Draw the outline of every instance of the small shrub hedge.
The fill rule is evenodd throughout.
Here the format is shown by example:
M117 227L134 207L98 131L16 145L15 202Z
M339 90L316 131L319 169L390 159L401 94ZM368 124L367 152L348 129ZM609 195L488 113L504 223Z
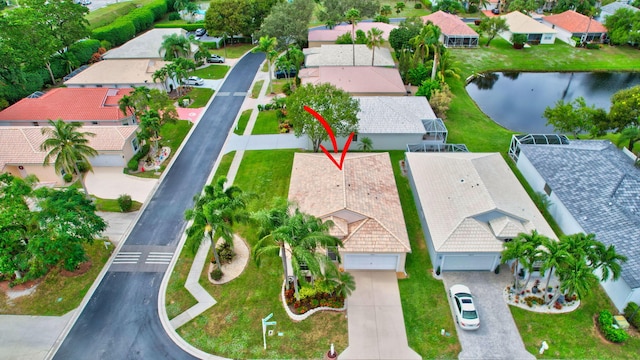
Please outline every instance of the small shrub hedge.
M210 274L212 279L216 281L220 280L222 278L223 274L223 272L217 267L213 269Z
M600 49L600 45L596 43L587 43L586 46L587 49Z
M133 171L137 171L138 169L140 159L144 158L148 154L150 150L150 144L146 144L142 146L142 147L129 161L127 165L128 170Z
M617 343L621 343L627 340L629 336L627 332L623 329L613 327L613 315L608 310L604 310L599 313L598 321L601 333L605 336L606 339L612 342Z
M422 9L423 5L420 3L415 3L414 8L417 9Z
M543 298L535 296L528 296L524 298L524 300L528 307L532 307L534 304L534 303L538 305L543 305L545 302Z
M118 197L117 201L121 212L128 212L132 209L133 202L130 195L126 194L123 194Z
M63 179L65 182L66 183L70 183L72 181L73 177L71 174L67 173L63 175Z
M631 302L625 307L624 312L625 317L629 322L629 323L638 329L640 329L640 313L638 304ZM633 316L633 319L630 318Z
M166 0L157 0L132 11L108 25L94 29L92 33L92 38L102 41L108 41L113 46L118 46L133 38L136 34L146 30L152 27L154 22L162 18L167 11L167 4Z

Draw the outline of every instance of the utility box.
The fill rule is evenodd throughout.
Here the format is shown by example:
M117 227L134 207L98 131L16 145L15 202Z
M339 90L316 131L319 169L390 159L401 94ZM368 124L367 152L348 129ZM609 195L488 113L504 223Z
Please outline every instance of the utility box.
M620 328L625 330L629 328L629 324L628 322L623 315L615 315L614 317L614 321L618 326Z

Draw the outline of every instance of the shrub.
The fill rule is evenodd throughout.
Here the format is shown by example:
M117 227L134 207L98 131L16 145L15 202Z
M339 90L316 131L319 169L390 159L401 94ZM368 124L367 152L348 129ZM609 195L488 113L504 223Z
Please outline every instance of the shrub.
M449 108L449 105L452 100L453 95L447 84L444 84L441 89L434 90L430 99L429 102L436 115L443 120L446 119L446 112Z
M524 299L524 300L529 307L531 307L535 304L540 305L544 304L544 299L540 297L533 296L529 296Z
M600 312L598 319L600 330L607 340L612 342L619 343L623 342L627 340L629 336L627 332L623 329L613 327L613 315L608 310L604 310Z
M80 64L87 64L91 58L93 54L98 51L101 46L100 41L93 39L87 39L80 41L73 44L68 48L68 52L74 55Z
M71 182L73 178L72 174L66 173L65 175L64 173L63 180L66 182L64 183L69 183Z
M421 3L415 3L414 8L417 9L422 9L422 7L423 7Z
M350 31L342 35L338 36L338 37L336 40L336 44L352 44L353 42Z
M515 33L517 34L512 34L511 38L511 42L515 45L522 44L526 43L528 38L527 34Z
M136 9L128 14L127 17L134 25L136 30L136 34L144 31L148 29L153 25L154 21L154 15L148 7L142 7L137 9Z
M388 24L390 23L390 19L388 17L381 15L377 15L374 19L373 21L375 22L379 22Z
M178 12L170 12L168 15L168 20L172 21L179 20L182 18Z
M111 43L109 41L103 40L104 41L100 41L100 47L105 49L105 51L110 50L112 47Z
M118 46L133 38L136 34L136 27L130 20L125 17L122 17L110 24L93 30L92 37L101 41L106 40L114 46Z
M299 289L298 293L301 300L304 299L314 297L317 293L317 289L313 286L304 286Z
M288 82L284 84L282 89L283 93L287 96L290 96L293 92L292 87L292 83L290 82Z
M587 49L600 49L600 45L596 43L587 43L586 46Z
M230 263L235 255L232 248L231 244L227 243L228 242L224 242L217 247L218 254L220 258L221 263L225 264L226 263Z
M638 304L631 302L625 307L624 312L624 314L627 319L632 325L638 329L640 329L640 313ZM630 318L633 316L633 319Z
M367 42L367 38L366 33L362 30L356 30L355 36L356 34L355 43L358 44L366 44Z
M431 68L426 67L424 64L420 64L415 67L408 70L406 78L407 82L411 84L423 84L424 81L429 79L431 83L430 76L431 72ZM439 86L439 82L435 82L435 84L430 84L430 86Z
M203 28L203 24L201 23L178 24L165 23L161 23L163 24L155 24L154 27L157 28L180 28L184 29L188 31L194 31L199 28Z
M220 280L222 278L223 274L223 273L220 268L216 267L210 273L212 279L216 281Z
M89 172L89 166L90 166L87 162L83 161L77 163L78 171L81 173L86 173L88 170Z
M130 195L126 194L122 194L118 197L117 201L121 212L128 212L132 209L133 202Z
M440 82L436 80L427 79L423 81L422 82L417 92L416 91L416 96L426 96L428 100L430 100L432 95L433 95L434 91L439 90L443 87L442 86ZM418 84L420 83L415 83Z

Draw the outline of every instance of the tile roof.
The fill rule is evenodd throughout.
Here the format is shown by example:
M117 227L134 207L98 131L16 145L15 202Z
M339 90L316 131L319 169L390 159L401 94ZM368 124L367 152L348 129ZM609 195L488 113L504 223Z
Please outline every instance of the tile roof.
M516 229L536 230L544 235L556 238L554 233L499 153L406 153L407 162L428 227L435 250L439 252L501 252L504 243L497 239L501 235L512 235Z
M39 120L54 120L61 119L67 121L118 120L130 116L130 114L125 116L119 109L118 102L123 96L130 93L133 89L127 88L112 89L104 88L57 88L49 91L39 98L24 98L13 105L0 112L0 121L22 121L29 122Z
M549 27L518 11L514 11L502 16L506 21L509 27L509 31L514 34L519 34L550 33L557 34L557 31Z
M332 29L327 29L309 30L308 38L308 42L317 41L335 42L338 37L346 33L351 33L352 29L351 25L345 24L336 26ZM356 26L356 31L361 30L365 32L375 27L383 31L383 38L388 40L390 32L394 29L399 27L398 26L379 22L359 22Z
M589 33L606 33L607 29L599 22L572 10L568 10L562 13L543 17L543 20L556 26L557 27L564 29L572 33L585 33L588 28Z
M138 36L118 47L108 51L101 57L104 59L160 59L164 56L160 54L160 48L164 40L164 37L174 34L180 35L186 37L186 30L179 28L169 28L165 29L160 28L156 29L152 29Z
M353 97L360 102L360 111L358 114L358 132L365 134L390 134L394 133L401 134L411 134L415 133L424 134L426 131L422 121L426 119L433 119L437 118L426 98L421 96L407 96L403 97L395 96L370 96L368 97Z
M627 9L634 12L640 11L640 9L639 9L635 7L619 1L615 1L611 3L606 5L605 5L600 8L601 12L601 16L604 14L613 14L618 10L622 8Z
M443 34L448 35L454 35L479 36L474 30L461 20L457 15L449 14L439 10L436 12L426 16L421 17L426 24L429 20L440 28Z
M43 127L29 126L31 127L0 127L0 170L4 169L5 165L36 164L42 164L47 153L39 148L46 138L42 133ZM130 139L137 130L139 126L96 126L87 128L83 127L78 130L84 132L90 132L97 135L93 137L88 137L89 141L88 145L99 151L122 151L128 139Z
M344 45L328 44L324 44L319 47L305 48L303 51L305 55L305 67L333 66L353 66L353 53L355 48L355 56L356 66L370 66L373 58L374 62L374 66L380 66L395 67L395 63L388 48L384 47L378 47L374 51L363 44L356 44L355 46L350 44Z
M92 65L64 83L66 85L82 85L105 84L114 84L131 85L149 83L154 84L152 74L170 62L148 59L115 59L101 61Z
M607 245L615 245L616 251L628 257L628 261L623 266L622 277L631 288L640 288L640 169L633 166L633 161L608 141L591 140L572 141L567 145L521 145L521 151L531 163L585 232L595 234L597 239Z
M393 68L389 68L366 66L357 66L341 67L322 67L301 69L299 77L301 78L302 84L313 83L311 84L329 83L350 93L361 94L365 93L376 94L387 94L396 93L399 95L406 95L406 90L399 73L397 69Z
M344 219L335 223L340 228L332 231L336 235L345 230L344 223L348 222L348 235L343 240L345 252L411 252L404 218L388 153L347 153L342 172L322 153L295 153L289 191L289 199L298 205L301 211L323 219Z

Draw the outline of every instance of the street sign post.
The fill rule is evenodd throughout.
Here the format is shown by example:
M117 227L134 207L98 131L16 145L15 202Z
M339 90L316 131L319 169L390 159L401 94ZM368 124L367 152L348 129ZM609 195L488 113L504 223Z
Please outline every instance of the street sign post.
M273 316L273 312L266 317L262 319L262 323L263 339L264 348L266 351L266 334L267 326L274 325L276 325L277 322L273 321L267 321L270 320Z

